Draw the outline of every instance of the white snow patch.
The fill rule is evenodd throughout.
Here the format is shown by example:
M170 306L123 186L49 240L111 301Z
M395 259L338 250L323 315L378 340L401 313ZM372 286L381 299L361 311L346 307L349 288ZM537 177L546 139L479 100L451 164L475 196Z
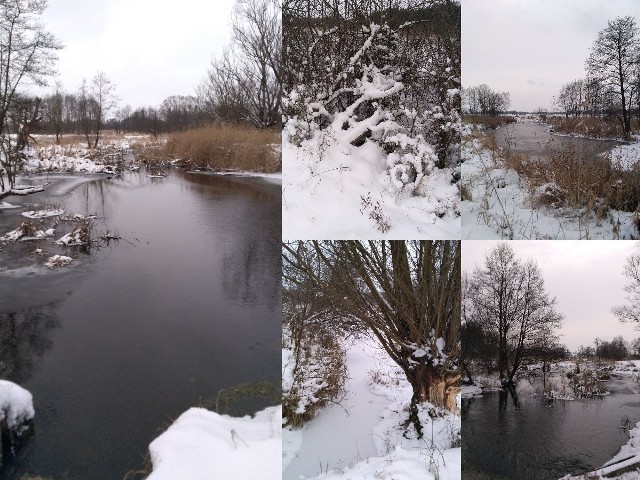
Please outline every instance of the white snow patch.
M239 418L222 415L200 408L191 408L184 413L162 434L149 445L153 471L147 480L166 480L187 479L191 480L234 479L279 480L281 476L281 458L282 438L281 421L282 411L281 406L267 408L259 412L252 418L248 416Z
M32 219L39 219L63 215L66 211L62 209L42 209L44 210L30 211L22 212L22 216Z
M5 380L0 380L0 420L6 420L7 425L10 429L26 421L32 419L35 415L32 394L28 391L15 383Z
M59 255L55 255L50 257L44 265L50 268L62 267L67 266L72 262L72 258L67 256Z

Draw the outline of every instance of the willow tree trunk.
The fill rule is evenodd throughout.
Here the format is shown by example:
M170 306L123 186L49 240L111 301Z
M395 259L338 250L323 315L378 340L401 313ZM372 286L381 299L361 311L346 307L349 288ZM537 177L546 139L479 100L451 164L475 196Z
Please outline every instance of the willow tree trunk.
M413 393L410 406L410 413L409 420L414 426L418 434L418 438L422 438L422 426L418 414L419 412L418 405L422 403L428 402L437 407L443 408L453 411L458 411L457 400L457 396L461 389L461 376L460 372L449 372L438 366L434 366L430 364L414 364L409 368L405 369L405 374L413 389Z

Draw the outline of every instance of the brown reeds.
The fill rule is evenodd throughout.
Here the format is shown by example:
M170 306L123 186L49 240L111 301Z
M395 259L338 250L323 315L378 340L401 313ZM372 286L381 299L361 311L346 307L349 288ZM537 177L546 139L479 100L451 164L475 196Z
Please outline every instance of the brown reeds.
M259 129L248 126L221 124L214 124L208 126L170 134L165 146L166 153L185 161L193 168L220 170L236 170L266 172L276 172L281 170L281 157L280 153L281 135L280 131L276 129Z
M551 124L557 133L569 134L602 139L618 139L622 137L623 133L621 124L619 120L612 118L601 118L581 116L582 117L572 117L568 118L558 117L547 117L547 123Z
M500 115L493 116L489 115L463 115L462 119L464 123L475 125L481 125L486 128L493 129L497 128L506 124L514 123L517 121L515 117L512 116Z
M505 166L517 172L527 183L532 191L536 192L534 201L538 205L547 205L557 207L586 208L600 218L605 218L610 209L632 212L637 210L640 203L640 169L625 167L618 161L610 157L593 158L589 152L569 147L552 152L549 156L540 157L514 152L508 154L504 160Z

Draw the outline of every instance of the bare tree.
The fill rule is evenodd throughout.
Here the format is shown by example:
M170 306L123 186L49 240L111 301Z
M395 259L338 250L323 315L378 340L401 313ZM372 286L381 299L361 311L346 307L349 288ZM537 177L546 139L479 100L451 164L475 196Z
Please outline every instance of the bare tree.
M53 65L56 59L56 51L63 47L52 34L46 32L38 20L47 5L46 0L4 0L0 4L0 197L7 195L14 186L17 167L22 155L16 150L8 134L9 110L14 107L19 88L27 82L31 82L37 85L45 85L47 77L53 74Z
M53 93L44 99L46 114L46 119L49 126L55 135L56 139L56 144L59 144L62 133L64 118L63 119L64 111L64 94L61 82L56 81Z
M539 267L531 260L524 263L517 259L511 246L507 243L500 243L486 254L484 266L475 268L468 289L464 291L467 296L464 301L467 306L466 315L483 325L485 329L494 335L498 342L498 366L500 378L504 386L513 386L513 379L524 358L526 349L531 347L550 335L554 329L560 326L563 316L555 310L556 299L551 297L545 292L544 281Z
M89 90L93 101L90 104L92 109L93 127L94 137L93 148L97 148L100 137L100 134L106 118L109 113L117 104L117 98L115 95L115 86L107 77L103 72L98 72L92 80Z
M566 117L570 115L577 117L583 112L585 105L585 84L584 80L578 79L562 86L559 94L555 102L563 111Z
M592 46L590 54L586 62L586 68L589 76L598 80L603 86L611 88L617 95L620 103L621 119L624 137L629 139L630 129L630 110L635 83L633 77L637 72L637 64L640 53L640 39L634 18L627 15L608 22L608 27L601 31Z
M278 0L237 0L232 17L233 38L231 44L220 58L213 58L207 77L197 90L204 109L214 118L225 120L238 119L248 121L260 128L270 127L280 122L282 89L281 76L281 10Z
M86 79L83 79L78 91L77 96L76 109L75 116L78 122L80 131L84 136L87 143L87 148L91 148L91 140L90 136L92 131L92 114L93 110L91 107L92 99L90 95Z
M505 112L510 107L510 93L496 91L486 84L469 87L464 90L464 96L463 100L465 110L472 114L490 115L494 116Z
M365 325L392 359L401 367L413 388L409 418L421 437L421 426L418 415L418 404L428 401L437 406L456 409L456 396L460 389L460 242L438 241L405 242L401 241L350 241L316 242L311 244L317 260L313 263L298 254L298 249L285 243L284 263L295 266L307 279L311 279L325 298L330 300L334 308L350 318L356 318ZM330 272L328 276L318 276L317 263Z
M627 258L623 273L628 281L624 288L626 295L627 305L613 307L612 312L621 322L631 322L639 324L635 328L640 329L640 253L635 253Z

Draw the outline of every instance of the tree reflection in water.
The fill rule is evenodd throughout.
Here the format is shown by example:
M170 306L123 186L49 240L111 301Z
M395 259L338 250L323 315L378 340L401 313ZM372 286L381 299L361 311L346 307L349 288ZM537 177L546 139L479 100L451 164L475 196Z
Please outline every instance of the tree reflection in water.
M22 311L9 313L0 313L0 377L22 384L32 376L42 356L52 345L51 337L55 329L61 325L53 304L29 308Z

